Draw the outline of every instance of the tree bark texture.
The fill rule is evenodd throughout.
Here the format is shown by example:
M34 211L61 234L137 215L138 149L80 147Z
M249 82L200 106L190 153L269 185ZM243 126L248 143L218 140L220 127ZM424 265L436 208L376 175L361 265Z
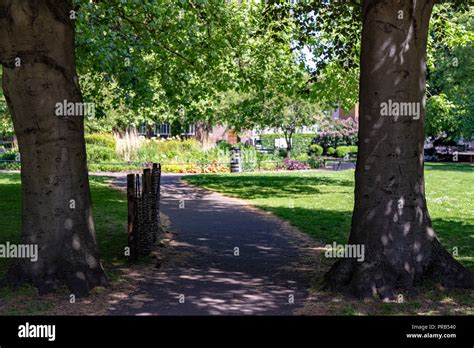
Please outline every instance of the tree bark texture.
M22 243L38 244L39 256L37 263L26 259L16 259L4 280L8 284L19 284L28 283L37 287L40 293L48 293L65 284L77 296L87 295L92 287L108 284L101 264L96 243L90 196L84 136L84 118L80 116L56 116L55 103L69 102L82 103L82 98L75 65L75 34L72 1L60 0L0 0L0 61L3 66L3 88L18 140L21 158L22 202Z
M365 259L362 263L352 258L340 259L332 268L326 276L328 287L362 297L378 296L384 299L391 299L399 292L414 293L416 282L428 278L437 279L446 287L472 288L474 284L473 274L456 261L440 244L433 229L427 208L423 170L424 162L423 146L424 142L425 93L426 79L426 51L429 22L434 0L364 0L363 5L363 24L361 57L360 90L359 150L356 169L355 203L349 244L361 244L365 246ZM419 103L419 113L402 116L382 116L381 105L390 101L394 103Z

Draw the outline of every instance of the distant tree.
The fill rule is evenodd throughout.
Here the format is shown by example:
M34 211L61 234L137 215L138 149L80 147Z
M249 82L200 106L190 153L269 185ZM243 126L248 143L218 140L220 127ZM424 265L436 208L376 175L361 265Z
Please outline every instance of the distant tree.
M286 157L291 159L292 149L292 143L293 137L298 129L307 126L313 126L317 124L322 120L324 116L318 106L306 100L286 97L282 96L281 98L274 98L265 103L262 113L257 116L258 124L261 128L274 128L281 131L284 136L286 144Z
M430 42L427 89L428 93L425 130L427 136L438 136L442 133L446 134L448 139L455 140L460 138L469 139L474 136L474 82L474 16L473 18L474 8L472 4L466 12L457 11L449 4L441 4L434 7L433 19L430 25Z

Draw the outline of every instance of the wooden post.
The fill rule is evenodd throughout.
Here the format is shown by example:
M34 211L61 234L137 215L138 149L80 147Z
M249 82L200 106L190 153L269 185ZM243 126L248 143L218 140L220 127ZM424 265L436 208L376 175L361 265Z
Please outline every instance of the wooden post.
M143 170L143 195L147 194L151 192L151 170L148 168L147 168Z
M153 205L152 184L151 168L147 168L143 170L143 210L144 223L143 230L144 235L143 237L147 244L147 248L149 247L151 251L152 246L151 246L153 238L153 227L152 220L153 214L152 210Z
M134 260L142 256L149 255L158 236L159 228L159 187L161 171L161 165L154 163L152 168L144 168L142 176L138 174L127 174L128 223L128 241L131 259Z
M152 168L152 198L151 196L152 204L152 223L153 229L152 233L154 242L158 241L160 221L159 216L159 197L160 175L160 171L157 163L153 163Z
M135 207L135 175L133 174L128 174L127 177L127 191L128 213L128 238L129 242L134 231L135 221L135 215L134 211Z

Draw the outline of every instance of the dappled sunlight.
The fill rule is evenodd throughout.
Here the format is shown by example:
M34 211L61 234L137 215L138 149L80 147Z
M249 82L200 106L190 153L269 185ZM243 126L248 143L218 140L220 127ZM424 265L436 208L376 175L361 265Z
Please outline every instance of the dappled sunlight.
M309 176L305 176L286 173L282 174L257 175L241 175L234 177L227 175L215 175L211 177L201 176L202 177L192 176L186 178L189 182L204 186L209 189L219 191L223 186L228 193L245 199L251 199L273 197L290 197L296 194L300 195L303 194L310 196L323 193L318 189L322 186L334 186L348 187L352 186L351 180L348 180L346 175L339 176L322 174Z
M190 182L228 194L244 198L261 208L289 221L295 226L313 236L316 240L326 243L334 241L345 243L349 235L353 204L351 187L339 186L335 179L325 182L325 176L333 176L346 181L353 185L352 173L292 173L287 183L297 188L300 181L302 193L291 194L287 193L269 197L262 189L269 187L269 191L280 189L271 178L275 174L261 174L241 176L221 175L214 177L195 177L187 178ZM426 231L426 238L433 239L433 230L444 245L450 250L456 246L459 251L458 259L470 268L474 267L473 263L462 255L473 254L471 241L474 236L474 216L473 193L468 192L472 178L469 174L474 173L474 166L466 164L443 165L430 163L426 165L427 197L428 206L434 229ZM383 214L391 219L399 219L405 216L410 203L404 194L390 200L384 206ZM417 224L423 223L424 215L420 207L415 205L414 222L406 221L401 225L400 233L408 238ZM247 193L239 191L244 184L250 187L254 187L256 192ZM381 243L388 245L391 238L388 234L381 236ZM379 213L372 209L367 215L368 222ZM312 197L306 196L307 185L314 187ZM415 250L421 248L421 244L415 240L412 245ZM423 259L424 255L417 255L417 263ZM449 177L443 174L449 170ZM322 175L323 179L318 180Z
M158 267L144 277L139 274L131 277L137 282L137 289L111 308L110 314L131 314L138 315L146 313L173 315L225 314L230 315L262 314L282 315L290 313L304 304L313 274L317 271L319 250L311 248L312 243L306 243L290 232L290 228L274 217L261 211L250 208L245 202L233 199L223 199L220 195L207 191L200 190L179 181L179 177L162 177L162 195L161 208L171 221L169 228L176 235L169 243L171 264L165 259ZM155 300L150 302L140 300L140 295L150 294Z
M158 272L144 280L139 281L139 290L129 295L124 299L123 295L110 303L117 305L126 306L131 314L140 315L140 311L146 301L148 312L154 314L176 314L180 315L193 314L224 314L228 315L257 314L278 314L279 309L286 306L290 308L295 305L288 302L291 294L297 303L302 304L306 296L303 290L298 288L297 283L289 281L273 283L270 276L257 277L245 272L230 272L225 269L213 268L177 268L162 272ZM149 295L154 285L159 290L160 298L151 299ZM183 295L181 303L179 297ZM114 307L110 312L114 314Z

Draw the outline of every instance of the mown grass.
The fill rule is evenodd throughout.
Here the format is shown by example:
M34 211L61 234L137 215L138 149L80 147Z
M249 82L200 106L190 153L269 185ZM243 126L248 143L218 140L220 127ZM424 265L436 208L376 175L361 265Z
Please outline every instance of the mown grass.
M353 203L354 171L342 172L298 172L214 175L198 175L184 177L189 183L230 196L241 198L262 209L269 211L292 224L321 243L330 244L334 241L345 244L349 235ZM427 202L429 211L437 234L443 245L451 251L457 248L459 261L474 271L474 166L466 164L427 164L425 168ZM321 287L322 278L317 278L312 293L312 297L300 314L307 315L474 315L474 292L455 289L444 289L428 282L419 286L417 296L407 298L401 303L385 303L375 299L361 301L344 297L339 294L324 291ZM325 262L320 276L331 266Z
M103 265L109 281L116 282L120 276L116 268L127 263L127 258L124 253L124 249L127 245L127 239L126 226L127 222L126 195L120 191L110 188L109 183L110 177L90 177L93 210L97 240ZM21 220L21 185L19 173L0 173L0 211L2 212L0 222L0 244L20 242ZM13 298L28 298L28 306L19 308L12 306L0 311L3 314L40 314L48 312L51 307L50 302L35 297L37 290L31 287L27 286L18 289L6 288L0 289L0 303ZM0 258L0 279L4 276L11 261L10 259Z
M323 243L346 243L349 234L353 205L354 171L322 172L301 172L207 175L196 175L183 177L190 183L231 196L241 198L288 221L293 225ZM458 249L458 260L474 270L474 166L467 164L427 164L425 169L427 202L435 230L444 246L451 250Z

